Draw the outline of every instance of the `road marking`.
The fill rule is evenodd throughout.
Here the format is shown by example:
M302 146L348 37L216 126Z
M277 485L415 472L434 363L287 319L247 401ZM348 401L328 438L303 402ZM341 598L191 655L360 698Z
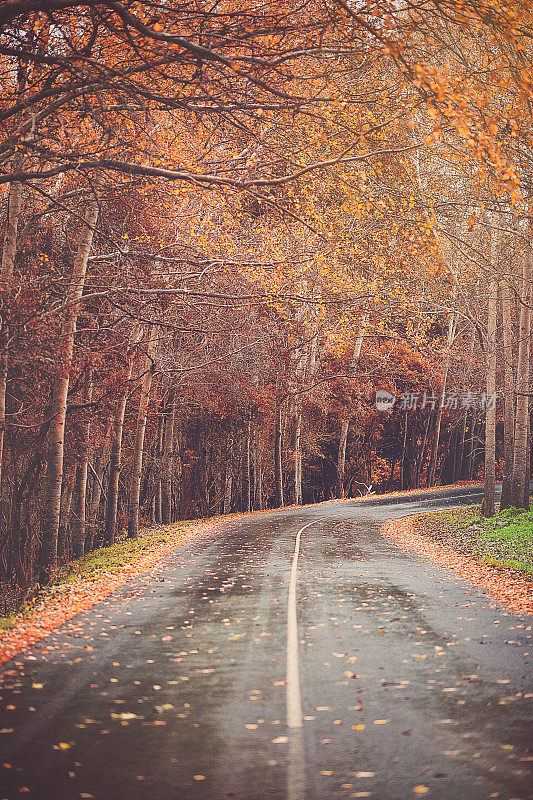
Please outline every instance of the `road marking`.
M296 584L301 533L318 521L313 521L301 528L296 535L295 548L293 553L288 596L287 623L287 651L286 674L286 715L288 727L292 729L302 728L303 716L300 686L298 647L297 599Z
M291 568L288 598L287 617L287 650L286 673L286 713L287 725L291 732L288 758L287 779L287 800L305 800L306 790L306 763L302 729L303 715L300 686L298 647L297 595L296 584L301 534L309 527L321 520L317 520L307 524L299 530L296 536Z

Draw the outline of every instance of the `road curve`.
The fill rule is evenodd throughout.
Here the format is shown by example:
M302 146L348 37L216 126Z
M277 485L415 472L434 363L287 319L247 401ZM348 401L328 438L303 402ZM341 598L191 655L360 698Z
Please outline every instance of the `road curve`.
M154 573L130 581L114 595L75 618L4 666L0 728L0 798L130 800L312 799L366 797L376 800L402 800L424 794L431 800L524 800L533 797L528 746L531 741L531 618L516 618L458 575L401 550L379 534L380 524L393 517L476 502L480 490L469 488L294 508L227 521L164 559Z

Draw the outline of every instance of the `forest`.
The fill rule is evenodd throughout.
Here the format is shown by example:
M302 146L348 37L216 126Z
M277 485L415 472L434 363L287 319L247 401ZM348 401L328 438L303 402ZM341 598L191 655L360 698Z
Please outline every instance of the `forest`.
M180 0L11 0L0 5L0 486L0 583L21 591L50 582L60 566L149 526L187 519L476 480L485 484L484 515L495 514L495 481L503 481L501 507L530 508L533 262L533 10L529 0L226 0L210 3Z

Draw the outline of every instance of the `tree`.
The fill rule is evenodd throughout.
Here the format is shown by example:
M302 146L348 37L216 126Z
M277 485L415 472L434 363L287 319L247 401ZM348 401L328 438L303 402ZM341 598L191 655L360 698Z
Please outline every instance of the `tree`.
M51 421L48 439L47 473L44 494L45 507L43 515L42 534L42 552L40 562L40 578L42 583L49 583L57 568L57 550L63 470L65 429L69 383L74 353L74 339L81 298L84 286L88 260L99 210L97 201L93 200L87 208L81 229L78 250L73 265L71 281L64 305L66 306L61 326L59 351L56 361L54 383L51 404Z

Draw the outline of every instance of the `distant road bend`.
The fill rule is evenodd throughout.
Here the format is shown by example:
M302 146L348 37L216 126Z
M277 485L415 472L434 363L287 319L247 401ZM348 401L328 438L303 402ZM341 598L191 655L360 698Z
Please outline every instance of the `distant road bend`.
M77 617L3 667L4 681L0 729L0 798L38 798L42 800L223 800L314 800L367 797L373 800L404 800L426 794L429 800L526 800L533 797L530 764L532 680L528 665L532 618L518 618L458 575L397 548L378 533L385 520L419 512L471 504L480 499L480 489L470 487L390 498L369 498L280 510L227 521L167 556L154 573L132 580L104 602Z

